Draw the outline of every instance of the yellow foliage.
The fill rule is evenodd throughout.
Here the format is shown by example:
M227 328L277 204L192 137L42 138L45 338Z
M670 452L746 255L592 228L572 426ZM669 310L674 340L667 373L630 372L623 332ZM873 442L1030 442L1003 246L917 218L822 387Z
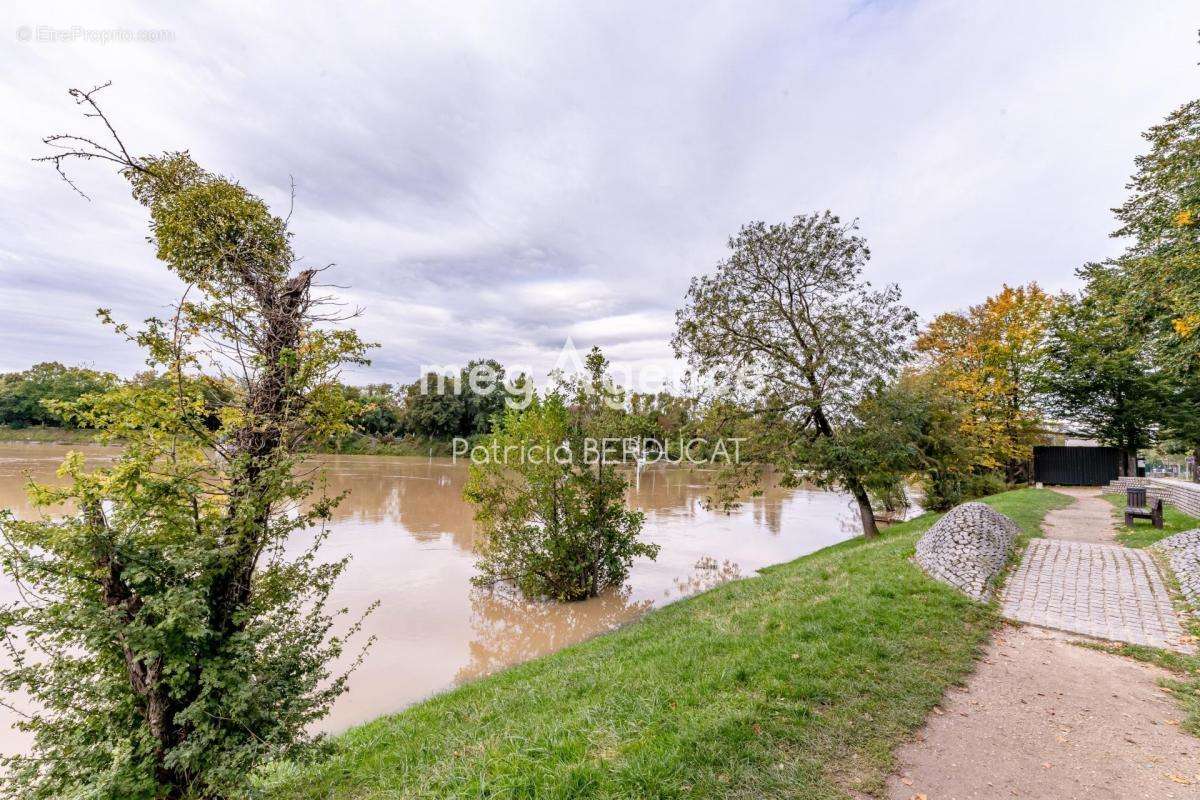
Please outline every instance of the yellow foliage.
M1192 210L1186 209L1177 213L1174 218L1175 225L1181 227L1189 226L1195 223L1195 216Z
M930 373L943 389L960 397L972 412L963 424L962 435L978 447L981 467L993 468L1028 458L1041 433L1041 420L1031 401L1036 369L1042 357L1046 325L1055 300L1035 283L1020 287L1003 286L1002 291L964 312L947 312L936 317L917 339L917 351L925 356Z
M1180 337L1185 338L1190 337L1200 325L1200 314L1189 314L1171 321L1176 332Z

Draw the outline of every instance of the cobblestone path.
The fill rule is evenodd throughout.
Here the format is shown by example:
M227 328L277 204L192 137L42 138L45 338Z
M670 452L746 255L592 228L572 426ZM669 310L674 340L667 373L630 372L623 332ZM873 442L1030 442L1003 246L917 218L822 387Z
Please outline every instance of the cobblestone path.
M1184 635L1157 564L1147 552L1118 545L1055 539L1033 539L1025 552L1021 562L1008 581L1002 597L1003 615L1017 621L1109 640L1187 651L1191 648L1181 640Z

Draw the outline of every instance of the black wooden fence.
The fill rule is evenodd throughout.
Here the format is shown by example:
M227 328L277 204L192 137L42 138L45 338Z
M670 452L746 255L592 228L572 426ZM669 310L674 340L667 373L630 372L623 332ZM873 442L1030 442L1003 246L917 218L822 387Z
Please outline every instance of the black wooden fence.
M1075 446L1036 446L1034 450L1034 479L1045 484L1064 485L1104 485L1119 476L1123 453L1119 448Z

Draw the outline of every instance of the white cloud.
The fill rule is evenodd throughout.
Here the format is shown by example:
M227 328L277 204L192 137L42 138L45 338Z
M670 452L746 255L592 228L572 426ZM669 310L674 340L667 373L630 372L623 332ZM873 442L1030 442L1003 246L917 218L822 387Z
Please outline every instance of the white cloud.
M748 219L778 220L826 207L859 220L874 252L870 278L902 284L907 300L925 315L979 301L1003 281L1071 287L1076 266L1114 252L1109 208L1119 202L1143 129L1195 94L1197 17L1193 2L952 3L945 0L898 2L696 4L410 3L354 11L313 3L173 7L150 3L48 4L19 0L0 9L1 116L0 215L6 234L0 258L0 369L20 368L38 360L89 361L128 373L141 361L90 319L91 309L103 304L134 320L161 311L179 289L145 244L145 218L118 178L99 168L82 168L77 178L94 201L86 204L31 157L43 152L39 137L84 124L64 90L112 79L104 101L130 144L141 152L188 147L205 166L237 178L282 210L292 175L300 190L293 222L298 252L313 263L338 263L329 280L353 287L342 296L366 312L355 324L383 346L359 380L411 380L421 364L463 362L478 355L526 365L550 364L567 335L583 350L598 342L623 367L668 362L672 318L690 277L724 257L724 240ZM174 40L151 43L18 42L18 26L169 29Z

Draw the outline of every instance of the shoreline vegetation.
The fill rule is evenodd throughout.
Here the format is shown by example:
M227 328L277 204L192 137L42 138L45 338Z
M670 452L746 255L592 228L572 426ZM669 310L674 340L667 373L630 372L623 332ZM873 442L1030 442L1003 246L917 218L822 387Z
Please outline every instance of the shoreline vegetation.
M998 619L994 606L980 605L925 577L910 560L916 540L941 515L930 513L886 529L878 540L856 538L658 609L625 627L468 684L333 737L331 757L310 765L276 764L262 786L271 800L362 800L387 797L727 797L731 796L842 797L846 791L878 793L892 767L892 749L912 735L949 687L961 684ZM1036 534L1044 513L1071 500L1050 490L1026 488L987 497L983 501L1016 520L1027 536Z
M306 451L317 454L422 457L448 457L452 454L453 440L426 439L416 438L379 439L367 436L352 436L339 439ZM0 443L89 444L98 444L98 432L94 430L56 426L28 426L19 428L0 426Z

